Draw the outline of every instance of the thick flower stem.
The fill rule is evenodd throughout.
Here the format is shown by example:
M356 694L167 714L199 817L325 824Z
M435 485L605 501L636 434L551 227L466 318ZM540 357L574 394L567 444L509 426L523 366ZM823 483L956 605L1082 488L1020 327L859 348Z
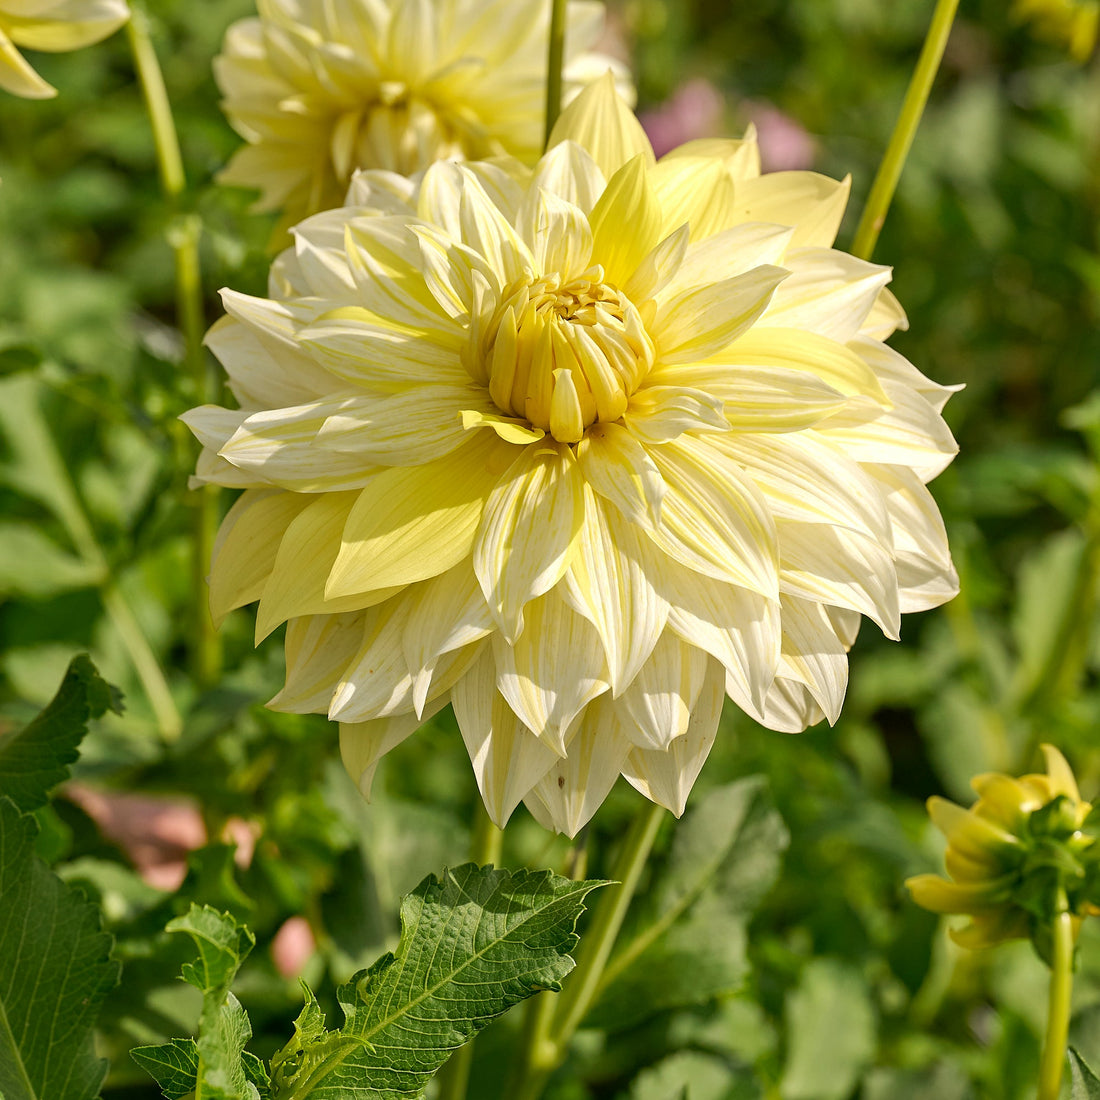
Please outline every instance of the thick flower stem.
M859 223L851 250L853 255L868 261L872 255L923 112L946 46L959 0L938 0L926 38L886 151L878 169Z
M652 847L665 812L662 807L647 802L632 824L611 874L613 884L601 892L590 926L582 937L576 966L559 995L542 994L532 1008L524 1038L523 1059L513 1088L508 1094L512 1100L538 1100L550 1075L562 1059L573 1035L591 1006L600 985L600 981Z
M551 0L551 15L549 36L544 145L549 143L550 136L561 110L563 76L566 0Z
M438 1075L439 1089L436 1100L465 1100L473 1058L475 1040L471 1039L455 1051ZM480 866L500 864L502 850L503 832L490 818L482 802L478 799L473 833L471 841L471 859Z
M1058 1100L1066 1057L1073 975L1074 936L1072 919L1063 889L1060 893L1058 908L1052 927L1052 952L1048 1018L1040 1065L1038 1100Z
M163 76L149 32L147 16L141 9L135 9L126 27L136 74L140 83L151 125L162 188L173 217L167 235L175 260L177 321L184 340L184 361L196 404L209 404L213 398L213 388L202 343L205 324L200 262L201 222L197 215L184 213L181 208L186 182L181 151ZM193 497L192 598L195 616L192 661L196 683L208 687L217 681L221 665L221 643L209 613L206 577L219 517L216 486L205 486Z

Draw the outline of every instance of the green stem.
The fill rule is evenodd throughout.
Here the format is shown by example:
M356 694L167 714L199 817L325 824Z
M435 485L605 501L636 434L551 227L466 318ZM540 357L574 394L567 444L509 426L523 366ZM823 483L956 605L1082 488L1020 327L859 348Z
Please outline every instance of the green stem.
M1065 891L1061 889L1052 929L1052 955L1048 1018L1040 1065L1038 1100L1058 1100L1066 1057L1073 975L1074 935L1072 917L1068 910Z
M147 15L136 7L127 26L128 41L150 120L162 189L173 217L166 237L174 255L176 284L175 303L178 324L183 337L185 372L190 380L196 405L210 403L215 388L202 344L205 325L200 259L201 219L181 210L186 183L180 146L163 75L149 31ZM192 590L194 612L192 658L194 677L201 688L216 683L221 667L221 641L211 619L206 579L219 517L218 494L215 486L206 486L193 497ZM191 458L197 456L197 448L191 446Z
M508 1094L511 1100L538 1100L550 1075L560 1062L574 1033L585 1017L599 988L602 976L665 813L662 807L647 802L634 821L624 843L610 877L619 884L610 886L601 893L591 924L582 938L575 968L559 996L540 995L538 1008L532 1014L514 1087Z
M472 1066L475 1040L471 1039L456 1050L438 1075L439 1088L436 1100L466 1100L470 1073ZM500 864L502 851L503 832L489 817L482 802L478 798L473 834L471 842L471 859L480 866Z
M545 145L548 145L552 130L560 114L562 97L566 4L566 0L551 0L551 13L549 37L545 119Z
M859 223L851 250L853 255L868 261L872 255L923 112L949 36L959 0L937 0L930 27L905 96L899 117L876 175Z

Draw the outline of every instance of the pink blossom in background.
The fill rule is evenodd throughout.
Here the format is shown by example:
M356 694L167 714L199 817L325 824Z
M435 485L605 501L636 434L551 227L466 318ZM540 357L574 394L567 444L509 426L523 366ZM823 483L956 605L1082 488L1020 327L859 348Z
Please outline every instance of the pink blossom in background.
M195 803L181 798L149 796L97 789L78 783L70 783L66 788L65 794L94 820L103 835L123 849L143 879L153 887L164 890L177 890L186 876L188 852L204 845L207 840L206 830Z
M745 113L756 127L761 156L762 170L766 172L809 169L816 159L816 143L810 134L793 118L773 105L763 101L749 101L744 104Z
M679 145L691 140L717 136L722 133L725 102L721 92L705 79L697 78L689 81L677 89L670 98L658 107L639 113L639 118L653 146L655 154L659 157Z
M221 838L224 842L235 844L234 861L239 868L246 868L250 865L255 851L256 843L262 831L260 824L254 821L250 821L233 815L225 823L221 831Z
M307 920L301 916L292 916L285 921L274 936L271 945L272 958L276 968L283 977L292 978L300 974L316 948L316 942L311 928Z

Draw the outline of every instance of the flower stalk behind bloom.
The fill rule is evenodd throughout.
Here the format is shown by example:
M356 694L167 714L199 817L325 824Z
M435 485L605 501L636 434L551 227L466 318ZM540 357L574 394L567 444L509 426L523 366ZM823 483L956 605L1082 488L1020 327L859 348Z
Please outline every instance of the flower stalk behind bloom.
M127 21L129 13L125 0L0 0L0 88L21 97L38 99L55 97L58 91L39 76L21 55L16 46L48 52L67 52L91 45L109 36Z

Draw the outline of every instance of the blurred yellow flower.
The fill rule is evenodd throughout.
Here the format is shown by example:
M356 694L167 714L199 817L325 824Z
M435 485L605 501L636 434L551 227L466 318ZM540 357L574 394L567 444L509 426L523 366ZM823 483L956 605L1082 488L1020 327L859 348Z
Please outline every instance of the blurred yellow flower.
M1033 23L1037 33L1048 40L1064 45L1074 59L1083 63L1090 58L1095 48L1100 27L1100 0L1015 0L1012 9L1012 16L1019 21Z
M245 488L220 531L210 582L215 616L258 599L258 638L286 620L287 684L271 705L293 711L324 711L340 722L344 762L366 792L379 757L451 702L490 814L501 824L522 799L544 825L575 834L621 774L648 797L679 814L715 737L725 695L766 726L792 732L839 713L847 682L847 654L864 613L895 638L901 613L938 606L957 590L943 527L925 484L952 460L956 447L938 411L950 394L881 342L905 320L886 287L891 271L832 249L849 186L806 171L760 175L755 140L692 142L659 160L608 76L586 89L561 116L547 153L531 171L516 160L435 164L414 181L381 171L356 175L346 208L317 215L295 229L296 244L274 263L268 299L224 292L228 314L207 337L242 408L199 407L184 418L204 445L196 481Z
M542 148L549 5L543 0L258 0L259 16L231 25L214 69L229 120L246 142L220 177L222 182L261 190L260 210L284 210L284 227L311 213L341 205L354 169L388 169L408 176L442 158L483 158L507 153L531 163ZM570 96L585 82L616 66L609 58L584 53L600 34L604 5L588 0L570 0L567 9L565 91Z
M0 88L21 97L41 99L56 96L56 90L38 75L17 50L16 46L48 52L66 52L93 44L110 35L127 21L129 13L125 0L0 0Z
M1042 745L1048 774L1028 774L1018 779L998 772L976 776L971 785L980 797L968 810L935 795L927 801L933 823L945 834L948 844L944 862L951 881L930 873L909 878L906 883L916 904L940 914L970 914L971 924L949 933L960 946L975 948L993 945L1008 939L1033 936L1038 918L1049 900L1045 895L1058 875L1074 874L1086 888L1087 873L1082 865L1079 875L1074 866L1083 852L1093 846L1093 838L1080 831L1093 807L1081 800L1073 773L1062 754L1052 745ZM1079 917L1094 910L1070 888L1070 909Z

